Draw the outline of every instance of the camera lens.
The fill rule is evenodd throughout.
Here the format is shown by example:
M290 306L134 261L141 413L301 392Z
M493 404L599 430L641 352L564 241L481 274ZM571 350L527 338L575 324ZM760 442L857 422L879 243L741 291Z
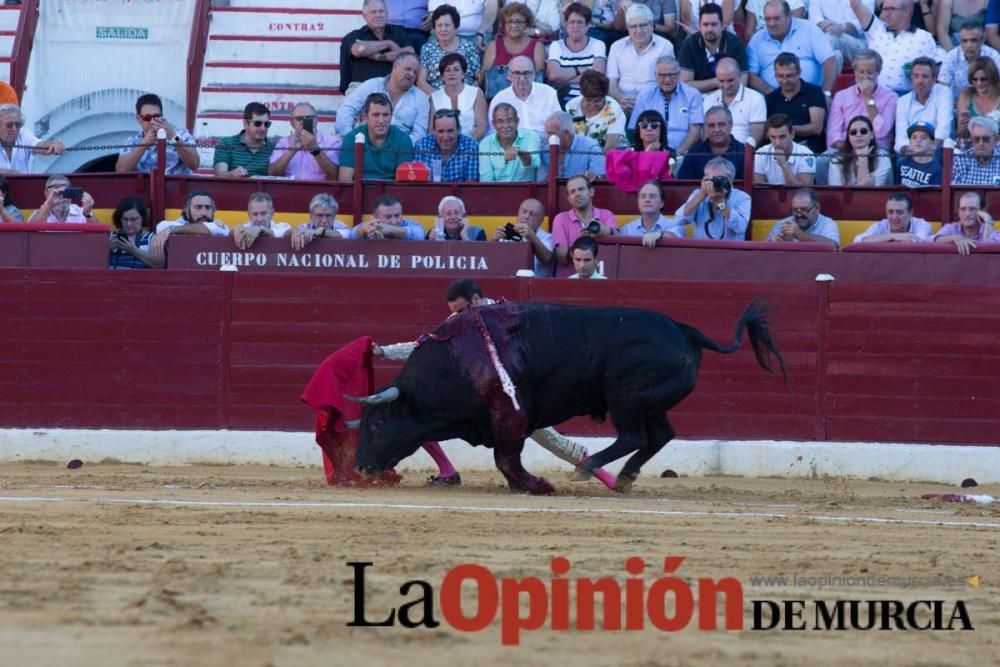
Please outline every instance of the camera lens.
M600 222L596 220L593 220L588 224L587 229L588 233L592 235L598 235L601 233L602 229Z

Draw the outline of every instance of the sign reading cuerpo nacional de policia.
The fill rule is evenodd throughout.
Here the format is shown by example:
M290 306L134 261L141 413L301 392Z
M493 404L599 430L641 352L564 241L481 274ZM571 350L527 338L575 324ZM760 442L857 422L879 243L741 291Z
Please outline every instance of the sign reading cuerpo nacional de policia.
M333 240L316 239L300 252L292 250L289 239L258 239L249 250L239 250L232 238L173 235L168 250L168 269L217 270L224 266L252 272L310 272L330 274L407 275L445 275L455 272L487 276L511 276L521 269L530 269L533 264L529 243L470 242Z

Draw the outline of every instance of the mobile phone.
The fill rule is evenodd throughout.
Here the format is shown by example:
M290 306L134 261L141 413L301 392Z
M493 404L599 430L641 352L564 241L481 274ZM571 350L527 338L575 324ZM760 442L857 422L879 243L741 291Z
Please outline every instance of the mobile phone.
M79 187L68 187L63 190L63 198L71 200L81 200L84 193L83 188Z
M314 118L310 117L303 120L303 130L311 134L315 134L315 122Z

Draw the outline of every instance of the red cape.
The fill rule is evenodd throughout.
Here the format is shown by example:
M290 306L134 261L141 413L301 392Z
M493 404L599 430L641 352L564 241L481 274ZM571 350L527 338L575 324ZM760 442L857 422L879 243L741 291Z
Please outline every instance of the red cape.
M358 442L358 430L345 427L345 421L361 419L362 404L345 399L343 395L364 396L374 393L372 338L365 336L355 340L331 354L321 363L303 392L301 400L316 412L316 441L323 453L324 472L329 485L397 484L401 477L393 470L387 470L376 478L367 481L355 472L354 463Z

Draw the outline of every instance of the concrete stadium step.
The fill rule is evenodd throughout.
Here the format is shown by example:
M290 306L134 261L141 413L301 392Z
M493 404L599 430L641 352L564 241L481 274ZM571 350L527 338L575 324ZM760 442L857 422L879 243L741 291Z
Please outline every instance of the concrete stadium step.
M0 31L15 33L18 23L20 15L21 7L17 5L5 6L7 5L0 5Z
M196 122L196 127L191 130L196 133L202 127L202 123L207 123L208 131L213 136L219 137L236 135L242 128L242 112L237 113L225 111L206 111L198 115ZM272 113L271 119L273 123L268 135L273 138L278 138L288 135L291 130L288 120L291 113L285 110ZM320 114L318 128L323 133L332 135L336 133L334 125L335 119L335 114Z
M341 37L315 37L311 36L299 37L261 37L250 35L210 35L206 55L206 62L224 61L231 62L264 63L270 62L281 63L338 63Z
M326 37L341 37L348 32L362 26L364 22L359 9L350 10L340 9L303 9L239 7L215 7L212 12L211 34L218 35L303 36Z
M266 86L327 87L336 88L339 84L339 65L311 63L253 63L231 62L207 62L203 76L203 85L207 87L251 86Z
M235 86L216 87L204 86L201 91L199 105L199 114L210 111L238 112L241 114L247 103L254 101L260 102L269 108L273 114L282 111L288 112L298 103L307 102L313 105L320 114L333 115L343 99L338 89L327 87L285 87Z
M15 31L2 30L0 33L0 57L8 58L12 55L13 51L15 36Z

